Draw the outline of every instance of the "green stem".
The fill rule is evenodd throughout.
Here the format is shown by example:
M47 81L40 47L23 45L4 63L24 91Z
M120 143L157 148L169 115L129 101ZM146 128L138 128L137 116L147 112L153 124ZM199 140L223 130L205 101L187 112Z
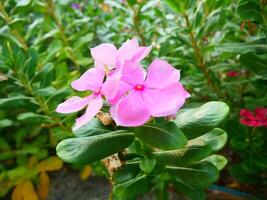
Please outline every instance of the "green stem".
M130 6L134 14L133 13L133 18L132 18L135 31L139 38L140 38L141 42L142 45L146 45L146 44L143 31L141 31L140 26L140 22L139 18L140 8L136 8L136 9L131 6Z
M70 49L72 49L69 43L68 39L65 34L65 30L64 27L61 22L56 15L56 11L55 6L53 0L47 0L47 6L49 15L52 17L56 24L59 31L60 37L66 47L70 47ZM79 64L78 64L74 55L72 51L68 49L68 52L70 60L72 61L74 65L77 69L78 70L80 69Z
M25 51L29 50L28 49L28 46L25 41L23 37L21 36L17 30L11 30L11 31L16 38L22 46ZM12 21L12 19L5 10L4 7L0 1L0 12L7 25L9 25Z
M194 51L194 52L198 65L204 76L207 81L208 86L216 93L218 97L222 98L221 92L220 94L218 87L213 83L213 82L205 63L204 57L201 52L198 44L195 37L194 32L192 29L191 24L190 24L188 15L185 13L184 12L183 16L185 19L187 28L190 29L190 33L189 34L192 47Z

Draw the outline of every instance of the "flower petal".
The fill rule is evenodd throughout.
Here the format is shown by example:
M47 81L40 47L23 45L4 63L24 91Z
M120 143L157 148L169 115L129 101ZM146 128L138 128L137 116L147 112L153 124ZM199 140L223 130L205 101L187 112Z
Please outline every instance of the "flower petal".
M123 81L121 81L120 75L115 74L109 77L108 78L103 85L102 90L101 90L103 95L105 96L109 104L110 103L112 105L116 104L124 94L132 88L132 85L129 84Z
M254 120L255 118L252 113L253 112L248 111L250 110L245 109L241 109L240 112L240 116L243 118L251 120Z
M96 68L92 68L88 70L80 77L80 78L72 82L71 85L73 88L79 91L84 91L88 90L95 91L99 89L102 86L105 75L105 73L103 70Z
M145 82L148 88L164 88L165 86L175 82L178 82L180 78L180 71L171 66L170 64L162 60L157 60L159 59L155 60L149 65L147 78Z
M150 52L152 48L152 46L147 46L149 47L139 47L138 51L136 53L132 59L132 61L140 61L146 57Z
M84 108L92 98L92 96L84 97L86 98L81 98L77 96L74 96L64 102L58 105L56 109L56 112L61 113L71 113L76 112Z
M134 85L139 84L143 84L146 76L146 72L142 67L140 63L136 62L126 61L123 67L122 73L121 80L130 84L134 86Z
M181 83L177 82L167 86L164 88L158 90L146 89L143 93L143 97L146 104L149 109L151 115L155 117L159 117L172 115L176 114L178 110L182 107L185 102L186 98L188 97L188 93L187 92L183 87Z
M110 109L114 111L111 112L113 118L117 124L118 125L129 127L139 126L142 125L148 121L150 117L149 111L144 102L141 95L141 92L134 92L134 91L119 101L115 108Z
M128 61L131 60L138 51L139 46L138 44L138 40L136 38L132 38L134 39L128 40L118 49L118 53L117 56L118 60Z
M91 49L91 54L94 60L98 63L104 64L108 66L106 67L115 66L116 64L117 50L115 46L112 44L107 43L103 43L103 44L97 46Z
M101 109L103 105L103 101L101 97L100 96L96 96L98 97L93 98L89 103L86 110L85 114L84 114L80 117L76 119L76 122L73 128L73 130L76 130L90 121Z

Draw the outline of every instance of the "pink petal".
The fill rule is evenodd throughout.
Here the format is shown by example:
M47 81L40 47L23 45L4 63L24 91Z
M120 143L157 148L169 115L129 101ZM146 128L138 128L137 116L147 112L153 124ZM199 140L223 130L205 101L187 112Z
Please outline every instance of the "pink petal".
M132 61L140 61L146 57L150 52L152 48L151 46L147 47L139 47L138 52L137 51L135 55L132 59Z
M134 86L134 85L139 84L143 84L146 76L146 72L142 67L140 64L141 63L128 61L126 62L125 63L123 67L122 76L121 78L123 82L124 81Z
M123 81L121 81L119 76L110 76L103 85L102 89L102 93L106 98L109 104L113 105L117 103L124 94L132 88L132 85L129 84Z
M84 97L86 98L81 98L77 96L74 96L64 102L58 105L56 109L56 112L61 113L71 113L76 112L84 108L92 98L92 96Z
M150 117L149 111L142 98L141 93L142 92L131 92L131 93L119 101L115 108L110 109L113 110L111 113L113 116L113 118L117 124L118 125L129 127L139 126L142 125L148 121Z
M256 117L263 120L264 119L266 119L267 121L267 108L256 108L255 111Z
M128 40L118 49L118 53L117 56L118 60L122 60L126 61L127 60L131 60L137 52L139 47L138 42L139 41L135 38L134 38L130 40Z
M95 91L101 87L102 85L105 74L105 72L104 71L97 68L92 68L88 70L87 70L80 78L72 82L71 85L73 88L79 91L84 91L88 90Z
M178 82L167 86L164 88L157 90L158 89L151 90L153 89L146 89L143 93L143 97L146 104L149 109L151 115L155 117L159 117L171 115L176 114L177 112L183 105L184 104L188 94L183 87L184 86Z
M240 116L243 118L245 118L249 120L254 120L255 118L253 114L251 114L253 113L246 109L241 109L240 112Z
M101 109L103 105L103 101L101 97L99 96L96 97L90 101L87 107L85 114L84 114L80 117L76 119L76 122L73 128L73 130L76 130L90 121Z
M166 62L162 60L157 60L159 59L155 60L149 65L147 78L145 82L148 87L153 88L163 88L167 85L171 84L172 83L178 82L180 78L180 71L176 69Z
M104 43L102 44L97 46L91 49L91 54L93 58L96 62L100 64L104 64L108 66L106 67L115 66L116 64L117 50L115 46L112 44Z

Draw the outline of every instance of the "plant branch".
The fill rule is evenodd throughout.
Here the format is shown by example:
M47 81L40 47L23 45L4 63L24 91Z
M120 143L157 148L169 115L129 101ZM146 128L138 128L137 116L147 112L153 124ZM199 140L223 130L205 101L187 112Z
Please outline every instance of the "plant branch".
M17 30L12 30L11 28L11 31L22 46L25 51L29 50L28 49L28 46L25 41L23 37L21 36ZM12 19L5 10L4 7L0 1L0 13L8 26L12 21Z
M192 29L191 24L190 24L188 15L185 13L184 12L183 16L185 19L186 25L190 30L190 34L189 32L191 44L194 50L194 52L198 65L204 76L207 81L208 86L216 93L218 97L222 98L221 92L220 94L218 87L213 83L213 82L205 63L204 57L201 52L198 44L195 37L194 32Z
M60 37L66 47L71 47L69 43L68 39L65 34L65 30L64 27L61 22L56 15L56 11L55 6L53 2L53 0L47 0L48 13L52 18L55 22L59 31ZM78 70L80 69L79 64L78 64L74 55L72 51L72 49L67 49L69 56L74 65L77 69Z

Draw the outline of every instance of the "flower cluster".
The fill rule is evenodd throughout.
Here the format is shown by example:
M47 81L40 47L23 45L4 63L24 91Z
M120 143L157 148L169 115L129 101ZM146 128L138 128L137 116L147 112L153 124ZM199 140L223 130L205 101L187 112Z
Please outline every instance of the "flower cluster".
M151 47L139 46L136 38L127 41L118 49L112 44L105 43L91 49L91 54L94 60L95 67L88 70L77 80L73 81L71 85L75 90L82 91L92 91L91 95L84 98L74 96L62 103L58 105L56 111L60 113L69 113L76 112L86 107L85 114L76 119L74 130L88 123L101 109L105 100L110 106L110 113L117 125L130 127L143 125L152 117L162 117L176 114L176 113L185 102L186 98L190 96L179 81L180 77L180 71L176 69L166 62L158 59L154 60L149 66L147 72L139 62L149 54Z
M241 119L240 120L241 123L247 126L254 127L260 127L264 126L267 127L267 108L256 108L254 112L254 113L246 109L242 109L240 112Z

